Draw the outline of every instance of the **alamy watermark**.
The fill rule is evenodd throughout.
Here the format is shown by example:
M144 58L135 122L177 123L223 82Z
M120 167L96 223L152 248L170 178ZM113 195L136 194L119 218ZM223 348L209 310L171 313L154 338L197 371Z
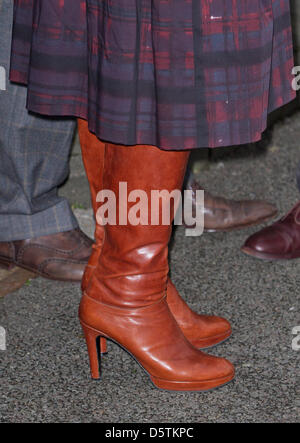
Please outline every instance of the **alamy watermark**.
M292 82L292 86L293 90L298 91L300 90L300 66L295 66L292 71L292 73L295 77Z
M0 91L5 91L6 89L6 71L4 67L0 66Z
M295 337L292 341L292 349L295 351L300 351L300 326L297 326L293 328L292 333Z
M6 331L4 327L0 326L0 351L5 351L6 349Z
M152 190L147 194L144 190L136 189L128 193L128 186L127 182L119 182L117 194L113 191L108 189L101 190L97 196L96 201L102 204L97 211L96 216L97 223L102 226L109 225L116 226L114 225L123 226L129 225L134 226L142 225L147 226L170 225L174 219L174 225L181 225L184 223L191 228L186 230L186 236L200 236L204 231L204 190L199 190L195 191L189 190L182 191L177 189L171 191L165 190Z

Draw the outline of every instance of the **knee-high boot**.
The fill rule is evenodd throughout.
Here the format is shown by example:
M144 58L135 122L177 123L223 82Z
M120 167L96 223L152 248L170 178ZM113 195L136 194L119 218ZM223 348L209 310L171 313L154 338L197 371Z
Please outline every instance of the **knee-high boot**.
M167 287L167 302L172 313L187 339L196 347L202 349L215 345L227 339L231 334L231 327L228 321L220 317L216 316L200 315L191 310L179 294L175 286L169 277ZM87 122L84 120L78 120L78 128L83 159L90 186L93 210L96 215L97 209L96 197L98 192L102 189L105 144L89 131ZM104 233L104 228L97 223L95 235L95 243L92 254L85 272L82 282L82 290L84 293L93 272L96 267L100 254L102 246ZM106 350L104 339L103 342L102 351Z
M166 295L168 275L168 245L171 233L171 224L145 225L141 224L135 225L128 223L124 225L118 220L117 224L108 224L105 228L105 237L98 263L81 301L79 315L86 336L93 378L99 378L99 361L100 355L97 351L97 338L102 337L111 339L126 349L143 367L157 387L172 390L204 390L214 388L230 381L234 376L234 368L227 360L207 355L195 348L185 337L169 308ZM106 144L104 158L103 188L113 192L116 197L116 213L123 211L126 206L130 212L130 203L120 200L119 187L120 182L127 182L128 192L139 190L151 201L152 191L181 189L188 156L187 152L164 152L155 147L145 146L128 147Z

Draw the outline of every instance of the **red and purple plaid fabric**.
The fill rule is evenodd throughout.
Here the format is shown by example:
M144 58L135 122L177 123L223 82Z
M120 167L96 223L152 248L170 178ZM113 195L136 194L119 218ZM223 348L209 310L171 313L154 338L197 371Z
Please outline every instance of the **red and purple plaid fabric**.
M185 149L234 145L257 141L266 127L268 113L293 99L296 95L291 86L292 79L293 55L289 0L32 0L15 0L15 16L11 79L28 83L28 108L38 113L52 115L71 115L88 119L90 128L101 139L124 145L146 144L155 145L165 149Z

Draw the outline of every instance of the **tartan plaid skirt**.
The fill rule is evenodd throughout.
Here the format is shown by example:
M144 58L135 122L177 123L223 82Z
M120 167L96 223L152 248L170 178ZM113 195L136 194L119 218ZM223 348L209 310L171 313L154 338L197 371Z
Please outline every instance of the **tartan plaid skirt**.
M28 109L39 114L80 117L88 120L90 130L103 140L123 145L150 144L165 149L181 150L202 147L216 147L243 144L259 140L267 125L267 114L296 97L292 85L293 51L289 0L27 0L15 0L11 71L11 80L28 84Z

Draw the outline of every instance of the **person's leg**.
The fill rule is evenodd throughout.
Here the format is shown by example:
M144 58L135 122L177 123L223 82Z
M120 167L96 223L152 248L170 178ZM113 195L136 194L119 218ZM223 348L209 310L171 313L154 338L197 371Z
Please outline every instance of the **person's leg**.
M67 201L57 195L57 188L66 178L68 174L68 162L75 125L75 119L50 119L28 114L26 107L26 88L18 85L11 84L6 77L6 91L0 91L0 234L0 241L9 241L26 239L70 230L79 227ZM1 0L0 5L0 66L4 68L8 78L13 4L10 0Z
M90 356L91 368L93 378L99 378L97 343L98 336L112 339L129 351L140 363L149 374L153 383L162 389L179 390L202 390L214 388L232 380L234 373L232 365L225 360L206 355L191 345L186 339L170 310L167 301L168 261L168 245L170 238L175 207L164 215L170 215L169 224L163 224L161 220L164 196L159 202L158 224L151 224L154 209L151 203L153 192L165 190L170 193L176 189L180 194L189 152L165 152L155 147L147 146L135 146L129 147L105 144L104 167L101 189L109 191L116 199L116 223L108 223L105 227L104 241L97 265L82 299L80 307L80 320L85 333ZM139 200L133 203L125 201L120 192L120 183L126 182L128 195L136 190L141 196L141 217L144 210L148 221L136 223L119 219L119 215L121 211L127 217L133 212L133 207Z
M200 315L193 312L181 297L173 283L169 277L167 288L167 299L169 307L184 334L192 344L198 348L205 348L213 346L225 340L230 336L232 332L230 324L225 319L215 316ZM97 202L97 194L102 190L102 186L104 166L105 144L89 131L87 122L83 120L78 120L78 128L83 160L90 186L93 210L96 215L99 206L101 205ZM101 252L104 240L104 227L96 222L95 243L93 247L93 252L91 256L82 281L82 292L86 291L92 276L96 269ZM106 352L106 346L102 351Z
M47 278L71 281L81 281L84 270L91 252L92 241L82 233L67 201L57 195L58 186L65 180L68 174L69 155L75 126L75 119L54 119L29 115L26 109L26 87L10 84L6 78L6 90L0 91L0 265L7 267L20 266ZM13 2L9 0L0 0L0 66L6 70L6 77L8 73L10 48Z

